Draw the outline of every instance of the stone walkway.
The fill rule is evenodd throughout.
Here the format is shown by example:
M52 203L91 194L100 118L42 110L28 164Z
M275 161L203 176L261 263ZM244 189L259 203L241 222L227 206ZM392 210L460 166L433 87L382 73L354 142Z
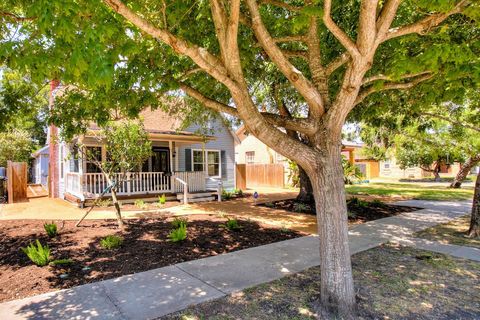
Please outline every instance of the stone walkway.
M280 278L286 275L298 272L317 265L319 260L317 236L308 236L212 257L192 261L104 281L0 304L0 319L152 319L183 309L190 305L218 298L230 293ZM396 204L428 208L392 217L373 221L353 227L349 233L350 250L352 254L372 248L388 241L408 242L412 233L469 213L471 203L465 202L404 201ZM420 246L421 242L413 244Z

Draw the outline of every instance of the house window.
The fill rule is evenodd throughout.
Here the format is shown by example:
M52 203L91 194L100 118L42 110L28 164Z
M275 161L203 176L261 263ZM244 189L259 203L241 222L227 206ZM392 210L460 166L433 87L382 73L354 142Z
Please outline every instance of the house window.
M192 154L193 162L192 160L193 166L193 171L204 171L204 152L201 150L193 150Z
M250 151L246 152L246 163L249 164L253 164L255 161L255 152L253 151Z
M207 171L208 176L213 177L220 177L221 175L220 162L221 164L221 156L220 151L216 150L205 150L207 151L199 150L192 150L192 157L193 171Z
M211 176L219 177L220 175L220 151L207 151L207 159L208 175Z
M101 171L99 167L95 164L95 161L101 162L102 160L102 147L86 147L86 173L100 173Z
M385 160L384 163L384 169L390 169L390 160Z

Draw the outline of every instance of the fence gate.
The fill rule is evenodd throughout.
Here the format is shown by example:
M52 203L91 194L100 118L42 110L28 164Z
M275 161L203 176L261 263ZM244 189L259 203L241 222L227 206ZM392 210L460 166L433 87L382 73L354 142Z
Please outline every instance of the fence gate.
M246 183L246 165L244 164L236 164L236 188L241 190L245 190L247 188Z
M14 162L8 161L7 166L7 185L8 199L8 203L12 203L22 201L27 199L27 164L23 162Z
M265 187L274 187L283 188L284 184L285 170L283 164L246 164L246 188Z

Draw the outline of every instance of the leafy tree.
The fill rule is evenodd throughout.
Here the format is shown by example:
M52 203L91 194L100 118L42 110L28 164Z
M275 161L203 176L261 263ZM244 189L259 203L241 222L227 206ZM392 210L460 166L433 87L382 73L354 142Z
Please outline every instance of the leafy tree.
M44 145L46 138L45 129L46 125L45 120L46 109L48 105L46 97L48 88L42 85L38 85L26 76L22 76L19 72L5 68L3 68L0 75L0 132L10 131L14 129L21 129L29 132L33 140L39 145Z
M478 97L476 90L470 90L465 93L465 103L461 105L447 102L420 107L417 99L409 99L404 95L396 93L391 93L378 98L397 100L397 104L391 103L381 107L375 106L368 106L362 110L362 114L355 116L363 120L362 135L372 151L368 152L384 155L390 149L396 149L397 158L405 167L418 165L427 170L431 170L431 166L435 164L434 171L438 174L440 163L448 164L456 161L462 163L461 168L450 187L460 187L461 183L472 169L480 160L480 123ZM469 236L478 236L480 232L480 220L478 216L479 192L475 192L473 202L471 224L468 232ZM404 99L398 99L400 95Z
M348 115L356 105L367 103L372 96L388 90L411 89L416 85L430 102L444 97L432 89L438 78L451 90L443 94L460 101L465 90L478 84L479 37L476 19L480 16L478 2L465 0L419 1L408 0L364 1L266 1L246 0L217 1L171 0L158 1L140 0L124 2L120 0L86 1L36 2L25 0L1 0L0 4L2 15L0 50L0 58L12 68L34 71L37 79L57 79L76 86L64 101L80 108L67 108L64 114L58 115L71 123L72 118L97 118L106 122L114 109L133 115L146 105L158 106L159 95L166 93L178 95L180 90L210 109L241 119L251 133L267 145L300 165L309 177L315 199L319 231L321 272L319 314L327 318L333 313L345 318L354 318L355 300L348 242L347 215L341 158L341 129ZM287 104L271 104L264 112L261 103L265 79L269 83L277 83L283 101L303 101L297 113ZM297 139L287 131L297 133Z
M98 142L105 145L107 152L107 158L104 162L95 154L87 151L85 147L81 145L77 146L77 150L79 150L87 160L93 163L99 168L106 180L109 190L104 190L111 193L112 200L115 210L119 227L123 227L123 222L121 216L121 209L118 201L117 194L118 189L128 178L127 173L138 170L151 154L151 143L143 126L137 121L128 120L122 121L108 122L102 129L97 138Z
M4 168L7 164L7 161L24 162L28 162L31 158L31 153L35 150L35 145L29 133L23 130L18 130L17 129L4 132L0 132L0 166Z
M440 134L437 132L422 133L424 132L416 132L416 135L411 135L403 136L400 133L395 142L395 152L397 161L400 165L401 170L410 167L419 167L424 171L432 173L437 181L441 180L440 175L441 167L463 159L461 154L455 154L451 144L449 145L438 139Z

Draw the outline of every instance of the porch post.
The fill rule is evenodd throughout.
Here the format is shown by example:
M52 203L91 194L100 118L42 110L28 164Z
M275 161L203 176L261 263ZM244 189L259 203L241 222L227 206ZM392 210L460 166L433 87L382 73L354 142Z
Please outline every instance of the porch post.
M173 148L173 144L171 140L167 141L169 142L169 158L170 168L170 172L171 172L175 171L173 169L173 152L174 152Z
M129 172L126 173L127 190L127 195L131 195L131 173Z

